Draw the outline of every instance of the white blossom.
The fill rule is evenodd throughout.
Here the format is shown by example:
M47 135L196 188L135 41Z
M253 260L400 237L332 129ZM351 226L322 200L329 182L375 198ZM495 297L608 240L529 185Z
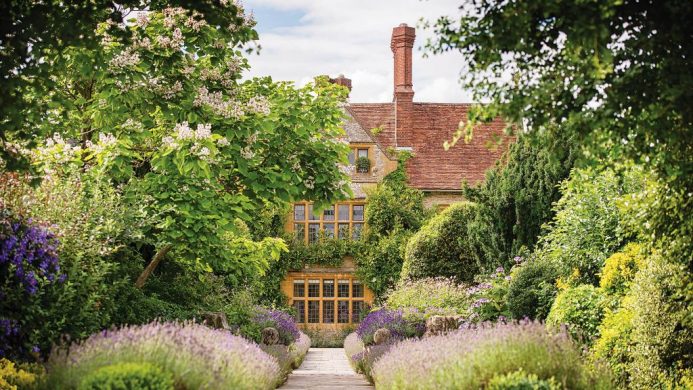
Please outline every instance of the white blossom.
M225 137L218 139L217 144L220 146L228 146L230 143L226 137Z
M211 124L198 124L195 133L195 138L199 140L207 139L207 138L211 137Z
M153 46L153 45L151 41L148 37L143 37L145 38L135 38L135 39L133 43L133 47L140 49L152 50Z
M192 15L188 17L185 23L186 26L197 32L199 32L201 28L207 25L207 23L202 17L203 15L196 11L194 11Z
M165 147L176 148L177 148L177 145L174 140L173 137L169 136L166 136L162 138L162 143Z
M250 146L245 146L241 151L241 156L246 159L252 159L255 155Z
M207 106L216 114L228 118L239 118L244 115L243 109L241 107L236 101L225 101L221 92L219 91L210 93L206 87L200 87L198 90L198 94L194 101L194 106Z
M147 12L140 12L137 16L135 24L139 27L142 28L146 28L150 21L149 16Z
M110 62L110 66L113 68L125 68L134 66L140 62L140 58L138 53L134 52L131 48L127 48L118 54L113 57Z
M187 121L178 124L174 127L174 131L176 134L177 138L182 140L195 138L194 137L194 132L191 130Z
M270 114L270 105L268 100L266 97L257 95L251 98L248 102L248 107L250 111L257 114L266 115Z
M315 182L314 178L311 176L308 177L308 178L304 180L304 184L306 187L307 188L312 190L314 188Z

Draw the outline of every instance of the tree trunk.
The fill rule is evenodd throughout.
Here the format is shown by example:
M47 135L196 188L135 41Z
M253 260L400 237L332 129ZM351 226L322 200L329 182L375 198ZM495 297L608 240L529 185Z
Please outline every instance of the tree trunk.
M154 256L151 261L143 271L137 279L134 286L141 289L144 285L151 274L156 268L161 261L170 250L172 248L172 244L167 244L158 251Z

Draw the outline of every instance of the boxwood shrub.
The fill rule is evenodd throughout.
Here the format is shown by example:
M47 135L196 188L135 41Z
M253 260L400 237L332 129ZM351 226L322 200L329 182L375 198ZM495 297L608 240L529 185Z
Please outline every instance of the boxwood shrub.
M439 276L452 277L464 282L471 282L481 269L480 260L478 252L468 236L469 223L473 220L477 209L477 205L469 202L461 202L452 205L433 218L414 235L407 244L402 272L402 279L414 279Z
M508 310L512 317L518 319L528 318L533 319L545 319L549 312L557 291L555 284L556 279L559 277L559 267L551 261L546 259L541 259L531 258L521 265L514 268L511 274L511 280L508 287L507 302Z
M605 297L601 290L591 285L581 285L576 287L570 287L563 290L556 297L546 321L548 326L556 328L565 325L569 334L576 340L588 344L599 334L599 326L602 320L604 313L604 305Z

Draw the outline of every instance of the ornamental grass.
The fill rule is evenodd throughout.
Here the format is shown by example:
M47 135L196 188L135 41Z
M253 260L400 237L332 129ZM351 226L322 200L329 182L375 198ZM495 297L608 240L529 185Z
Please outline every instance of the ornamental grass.
M153 365L172 375L176 389L272 389L282 380L282 374L277 360L264 352L254 343L223 330L212 329L202 325L191 323L155 322L146 325L128 326L114 330L100 332L91 336L83 342L53 353L48 362L47 389L74 389L78 387L81 379L103 367L124 363L144 363Z
M419 340L405 340L392 347L389 352L375 362L372 373L377 388L418 389L485 389L494 378L521 370L529 375L534 375L541 380L552 380L564 389L609 389L614 388L606 372L598 368L585 365L580 352L565 333L548 333L544 325L537 322L524 322L515 324L487 324L461 330L447 335L430 337Z

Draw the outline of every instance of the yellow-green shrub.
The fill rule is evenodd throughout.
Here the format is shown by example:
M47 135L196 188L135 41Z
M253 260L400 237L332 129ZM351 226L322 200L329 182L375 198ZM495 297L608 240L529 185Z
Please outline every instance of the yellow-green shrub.
M84 377L77 390L99 390L103 389L114 390L128 390L132 389L147 390L173 390L174 384L172 375L153 365L145 363L120 363L103 367Z
M600 276L600 286L607 294L618 295L623 295L628 291L633 280L638 270L643 267L644 258L641 254L641 248L639 244L633 243L629 243L619 252L612 255L606 260Z
M599 338L595 341L591 350L591 359L596 362L602 361L608 364L613 374L615 381L620 385L625 386L628 382L629 375L628 368L632 361L631 352L632 346L633 312L631 304L632 297L625 297L620 307L612 311L607 311L602 322L599 327Z
M6 390L31 389L37 385L42 369L25 365L17 365L8 359L2 358L0 361L0 389Z
M554 327L566 325L569 333L574 339L582 341L589 344L593 338L598 335L599 328L604 312L604 296L601 290L591 285L579 285L581 286L568 288L559 292L554 302L546 321L547 325Z

